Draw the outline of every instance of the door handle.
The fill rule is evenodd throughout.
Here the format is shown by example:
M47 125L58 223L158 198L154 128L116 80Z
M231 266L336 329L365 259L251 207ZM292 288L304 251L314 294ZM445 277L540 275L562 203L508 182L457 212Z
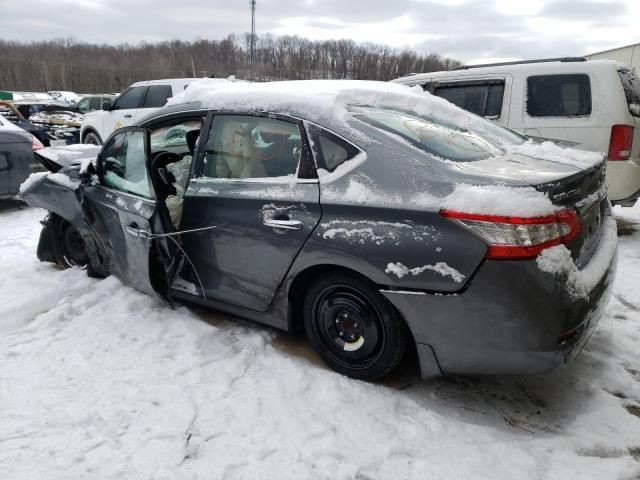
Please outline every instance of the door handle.
M126 114L128 115L124 115L124 118L132 118L132 115L130 114Z
M302 227L302 222L297 220L283 219L282 220L278 219L271 219L267 218L269 219L264 219L263 224L268 227L285 230L300 230Z

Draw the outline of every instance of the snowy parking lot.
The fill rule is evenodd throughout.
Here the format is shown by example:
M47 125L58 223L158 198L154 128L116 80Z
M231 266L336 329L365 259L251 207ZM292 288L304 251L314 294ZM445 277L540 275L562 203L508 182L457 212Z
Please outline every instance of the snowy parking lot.
M535 377L449 378L422 382L409 358L403 371L376 385L355 381L328 370L317 359L305 339L217 313L184 306L171 310L156 299L124 286L115 279L94 280L78 269L63 271L38 261L35 254L43 212L9 201L0 204L0 480L91 479L361 479L636 479L640 476L640 208L617 209L620 234L619 265L612 301L592 338L574 364L548 375Z

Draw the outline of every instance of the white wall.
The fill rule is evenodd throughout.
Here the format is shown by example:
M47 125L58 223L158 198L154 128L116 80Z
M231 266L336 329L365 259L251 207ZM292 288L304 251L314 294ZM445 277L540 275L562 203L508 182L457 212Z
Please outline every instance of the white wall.
M640 44L637 44L603 52L584 56L589 59L606 59L619 61L633 66L637 72L640 72Z

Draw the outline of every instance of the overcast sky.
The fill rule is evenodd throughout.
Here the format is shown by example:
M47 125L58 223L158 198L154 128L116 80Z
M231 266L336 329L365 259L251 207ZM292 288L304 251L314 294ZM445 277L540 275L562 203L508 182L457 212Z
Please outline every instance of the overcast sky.
M295 34L313 39L350 38L358 42L376 42L398 48L409 47L423 53L433 52L471 63L482 61L581 55L640 41L640 1L635 0L280 0L257 0L257 33ZM192 40L196 38L219 39L231 33L243 33L250 29L249 0L0 0L0 38L26 41L71 36L83 41L114 44L173 39Z

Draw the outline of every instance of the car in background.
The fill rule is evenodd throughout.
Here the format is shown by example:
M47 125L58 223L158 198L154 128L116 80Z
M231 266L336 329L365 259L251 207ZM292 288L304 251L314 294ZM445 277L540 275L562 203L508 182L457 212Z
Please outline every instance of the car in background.
M67 107L72 107L76 105L83 97L73 92L67 91L50 91L46 93L55 101Z
M91 111L101 110L104 103L110 104L117 97L114 95L83 95L81 99L75 104L75 108L80 114L85 114Z
M49 105L39 112L33 114L29 117L29 121L35 125L44 128L48 133L51 146L62 145L71 145L79 143L79 133L83 115L73 110L62 109L58 106L53 106Z
M37 128L46 131L47 137L47 146L64 145L79 143L79 135L82 118L82 114L76 112L73 107L67 107L57 102L35 101L20 100L12 103L13 108L19 111L21 115Z
M57 262L52 245L59 237L57 226L69 224L82 238L89 273L115 276L134 288L161 296L166 302L185 301L233 313L284 330L304 329L318 353L332 369L355 378L374 380L395 369L407 348L416 348L423 376L454 374L529 374L546 372L575 358L595 329L610 296L616 262L617 234L606 193L604 155L534 142L447 103L399 85L357 81L307 81L233 85L200 81L168 106L114 132L97 152L42 149L37 155L54 163L55 179L45 175L27 183L20 194L29 205L51 211L43 226L38 255L41 260Z
M31 122L16 108L12 102L0 101L0 117L4 118L10 122L34 136L45 146L50 146L50 138L48 132L43 126L39 125L38 126Z
M537 60L457 67L449 71L412 74L392 81L412 86L419 85L426 91L443 98L460 107L528 136L574 142L608 153L608 172L609 198L614 205L633 206L640 195L640 80L632 68L622 63L606 60L590 60L580 57Z
M40 169L41 165L35 160L33 152L44 147L33 135L32 135L10 122L4 117L0 115L0 198L12 197L18 193L20 186L32 172Z
M81 143L100 145L115 129L133 124L137 118L165 105L168 99L185 90L195 78L184 78L180 79L172 79L145 81L139 82L133 84L109 104L103 104L102 110L87 113L82 122L80 136Z

